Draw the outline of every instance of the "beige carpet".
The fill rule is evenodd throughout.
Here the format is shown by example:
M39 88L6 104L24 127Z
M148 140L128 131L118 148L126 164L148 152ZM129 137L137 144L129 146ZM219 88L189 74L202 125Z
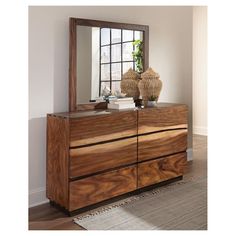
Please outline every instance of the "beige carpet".
M207 230L207 182L206 177L196 178L192 178L185 179L153 190L136 195L106 206L98 208L78 217L74 219L74 222L89 230Z

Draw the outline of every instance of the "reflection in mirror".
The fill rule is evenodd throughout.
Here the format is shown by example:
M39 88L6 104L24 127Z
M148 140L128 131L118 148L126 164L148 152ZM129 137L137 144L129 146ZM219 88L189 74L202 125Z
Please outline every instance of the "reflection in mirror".
M136 40L143 40L143 32L141 31L119 29L105 28L93 27L78 25L76 26L77 38L77 103L87 103L91 100L94 100L101 95L101 92L105 86L113 92L120 91L120 83L122 76L127 70L131 68L135 71L137 68L132 54L136 47L132 44Z

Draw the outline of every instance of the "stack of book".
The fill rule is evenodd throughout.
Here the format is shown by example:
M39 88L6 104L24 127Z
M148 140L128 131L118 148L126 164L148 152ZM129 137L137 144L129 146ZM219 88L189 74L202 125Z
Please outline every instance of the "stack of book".
M134 97L126 97L122 98L115 98L109 99L108 108L109 109L128 109L135 108L135 104L133 98Z

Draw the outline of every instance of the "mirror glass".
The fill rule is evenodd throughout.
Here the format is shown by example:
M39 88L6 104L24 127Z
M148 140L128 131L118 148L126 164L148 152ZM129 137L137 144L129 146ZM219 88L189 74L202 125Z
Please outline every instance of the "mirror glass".
M120 82L123 74L130 68L137 71L137 67L132 53L137 49L134 43L137 40L143 40L143 31L95 27L76 25L77 43L77 73L77 103L87 103L92 100L96 100L100 96L102 91L105 87L108 88L113 92L120 91Z

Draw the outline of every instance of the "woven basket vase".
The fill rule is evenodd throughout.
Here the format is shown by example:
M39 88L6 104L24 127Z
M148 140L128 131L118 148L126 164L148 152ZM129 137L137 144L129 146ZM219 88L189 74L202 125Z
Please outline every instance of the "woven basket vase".
M122 76L122 80L120 85L121 89L121 92L126 94L127 97L133 97L134 100L137 100L139 98L140 94L138 86L138 84L140 80L140 76L137 72L133 71L131 68Z
M147 106L147 103L150 97L153 96L157 97L156 101L158 101L162 87L162 81L158 78L160 78L159 74L153 71L152 68L148 68L146 72L144 72L141 76L142 80L140 81L138 85L140 92L141 95L144 102L144 106Z

